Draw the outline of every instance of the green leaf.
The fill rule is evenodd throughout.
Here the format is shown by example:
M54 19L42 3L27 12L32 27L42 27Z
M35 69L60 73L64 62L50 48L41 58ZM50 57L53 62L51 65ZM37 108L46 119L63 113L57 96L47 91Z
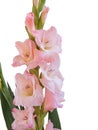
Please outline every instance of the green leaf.
M11 95L11 91L9 87L9 85L8 87L3 76L1 64L0 65L0 77L1 81L0 90L3 95L4 96L6 100L9 105L9 106L12 110L13 106L13 99Z
M12 99L14 99L14 96L13 91L12 91L10 86L8 82L7 84L9 93Z
M14 95L11 89L9 84L7 82L7 85L3 76L1 65L0 63L0 94L1 104L2 110L6 125L8 130L12 130L11 127L11 125L14 119L13 119L11 111L13 107L14 107L13 102Z
M53 112L49 112L48 119L51 120L52 124L53 122L54 128L56 128L61 129L61 125L59 117L57 110L58 109L54 109L54 111Z
M1 105L3 114L6 124L8 130L12 130L11 125L14 119L13 119L12 115L11 110L8 103L7 102L3 94L0 92L1 98Z

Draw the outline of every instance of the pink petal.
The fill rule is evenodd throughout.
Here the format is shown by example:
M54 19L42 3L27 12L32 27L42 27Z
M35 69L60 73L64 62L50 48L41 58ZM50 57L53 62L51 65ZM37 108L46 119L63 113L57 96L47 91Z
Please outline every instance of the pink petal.
M26 107L33 106L41 106L41 105L43 102L43 92L42 88L39 84L37 77L28 73L29 72L25 72L22 76L22 74L17 74L16 77L16 84L17 86L15 92L15 97L13 101L14 104L17 105L21 105Z
M61 37L58 35L55 27L51 27L50 29L46 30L37 30L33 33L35 37L36 43L40 48L41 49L46 52L50 52L48 53L52 52L59 53L61 52Z
M61 104L64 100L64 93L61 91L56 90L55 93L53 93L47 89L45 91L45 98L44 107L44 111L52 111L56 108L58 108L62 107L62 104Z
M44 130L59 130L61 129L53 128L53 124L49 119L47 126L46 124L46 129Z
M19 53L20 54L13 59L13 64L11 65L15 66L19 66L24 64L28 66L30 63L30 62L34 60L34 56L35 52L34 53L35 49L35 43L29 39L28 39L23 42L16 42L16 48L18 49Z
M25 63L21 56L19 55L14 57L12 66L14 67L24 65Z
M34 122L35 115L33 115L34 111L34 109L30 107L28 108L27 108L23 110L19 110L15 108L12 109L12 114L15 120L14 121L12 124L12 129L15 130L25 130L29 128L35 128L35 120Z
M25 26L26 26L30 34L31 33L32 34L35 29L34 20L34 14L31 12L27 14L25 22Z

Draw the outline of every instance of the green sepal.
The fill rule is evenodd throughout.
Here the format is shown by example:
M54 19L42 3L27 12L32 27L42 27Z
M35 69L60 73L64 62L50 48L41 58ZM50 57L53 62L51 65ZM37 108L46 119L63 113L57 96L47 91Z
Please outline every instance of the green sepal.
M57 109L54 109L53 112L49 112L48 117L49 121L50 119L53 124L55 129L56 128L57 128L61 130L61 125L58 113Z
M38 24L38 29L43 29L44 23L42 21L41 16L40 16Z
M34 21L36 29L37 29L39 17L38 9L36 8L34 4L33 3L32 11L34 14Z
M45 20L43 23L42 18L42 13L41 13L39 18L38 25L38 29L43 29L43 27L45 23Z
M37 76L38 78L39 76L39 66L35 67L37 68L31 69L29 70L30 74L33 74Z
M1 98L1 105L3 114L7 128L7 130L12 130L11 125L14 120L12 116L11 110L7 101L6 100L6 99L2 93L3 92L0 92Z
M35 42L35 39L33 35L31 34L30 33L27 28L25 25L25 27L26 31L29 37L29 39L30 39Z
M46 1L47 0L39 0L38 12L41 12Z
M36 29L42 29L43 25L40 24L42 24L41 21L39 25L39 23L41 12L44 6L46 0L39 0L38 9L34 4L33 2L32 12L34 13L34 21Z

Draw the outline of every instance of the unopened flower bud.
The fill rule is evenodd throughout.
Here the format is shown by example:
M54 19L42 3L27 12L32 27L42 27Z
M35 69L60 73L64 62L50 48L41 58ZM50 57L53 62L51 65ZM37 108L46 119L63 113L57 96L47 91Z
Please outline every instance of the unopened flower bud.
M33 3L36 8L38 8L39 0L33 0Z
M44 24L49 10L49 7L44 6L44 7L41 14L41 22Z
M33 34L31 33L35 30L34 19L34 14L31 12L27 14L25 21L25 25L27 28L30 34Z

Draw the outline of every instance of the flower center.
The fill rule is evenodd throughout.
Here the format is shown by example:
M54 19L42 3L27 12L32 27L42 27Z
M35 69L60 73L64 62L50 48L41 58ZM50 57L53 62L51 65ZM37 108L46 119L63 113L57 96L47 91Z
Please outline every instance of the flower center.
M32 96L33 94L33 89L31 85L26 85L23 92L23 95L28 96Z

